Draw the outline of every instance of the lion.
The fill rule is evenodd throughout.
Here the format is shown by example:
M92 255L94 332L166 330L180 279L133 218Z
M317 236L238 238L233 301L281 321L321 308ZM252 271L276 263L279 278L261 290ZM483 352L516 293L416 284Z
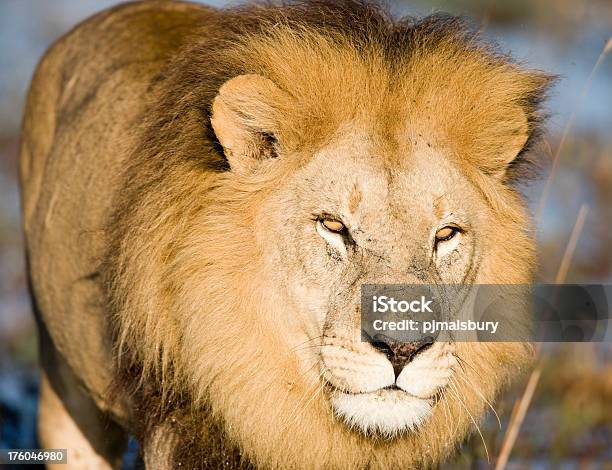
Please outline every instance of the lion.
M282 4L258 4L222 10L184 2L151 1L123 4L88 19L55 43L40 61L30 88L23 126L20 167L29 281L39 329L41 372L39 436L43 448L69 448L68 463L74 468L117 468L130 434L136 436L147 468L424 468L448 459L480 420L499 391L530 366L531 344L436 341L404 345L363 342L359 334L360 286L367 283L524 284L534 279L535 259L528 210L519 188L543 125L542 105L552 77L520 66L488 44L461 19L443 14L397 20L378 3L362 0L317 0Z

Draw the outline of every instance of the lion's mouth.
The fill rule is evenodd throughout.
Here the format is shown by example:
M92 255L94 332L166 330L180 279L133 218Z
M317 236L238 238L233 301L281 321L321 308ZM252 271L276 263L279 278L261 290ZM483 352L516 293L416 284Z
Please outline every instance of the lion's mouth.
M347 395L382 395L386 392L397 392L400 396L403 394L417 399L437 401L442 390L437 390L436 393L429 397L424 397L416 395L399 387L396 383L385 386L373 391L354 391L339 387L324 379L323 380L323 385L329 396L339 393Z
M430 417L436 404L444 393L452 377L455 363L452 344L438 343L428 347L412 361L405 365L399 374L392 368L393 364L383 355L366 354L368 351L354 351L346 347L326 348L321 356L321 379L325 386L334 415L351 428L366 435L377 435L387 438L392 438L407 433L416 432Z

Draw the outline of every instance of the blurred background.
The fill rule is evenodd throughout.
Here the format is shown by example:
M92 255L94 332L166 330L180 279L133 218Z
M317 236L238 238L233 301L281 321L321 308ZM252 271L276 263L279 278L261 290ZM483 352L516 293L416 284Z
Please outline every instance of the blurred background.
M528 66L558 74L561 78L549 100L550 119L546 141L539 152L544 165L543 178L523 188L534 212L538 214L537 235L540 260L539 281L551 282L558 278L560 268L567 282L612 283L612 57L612 44L605 50L612 33L612 0L486 0L426 1L390 2L397 14L423 15L438 10L469 16L485 35ZM27 87L37 61L53 41L87 16L118 2L111 0L1 0L0 9L0 448L36 448L35 431L37 376L36 338L26 288L17 178L19 129ZM541 352L542 373L510 457L509 468L612 468L612 346L608 343L546 345ZM481 427L482 431L464 445L459 459L447 468L488 468L499 453L514 403L526 386L522 382L494 405L501 422L491 412ZM551 182L546 190L546 175L554 165ZM223 1L208 1L216 7L229 4ZM573 231L575 243L569 243ZM556 154L557 165L551 164Z

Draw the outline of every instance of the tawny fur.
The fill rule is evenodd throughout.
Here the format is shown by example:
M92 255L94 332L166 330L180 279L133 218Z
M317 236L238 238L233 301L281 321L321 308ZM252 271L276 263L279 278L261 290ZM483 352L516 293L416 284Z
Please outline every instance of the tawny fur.
M544 73L525 70L487 45L459 19L442 15L394 20L377 4L347 0L247 7L211 14L204 26L171 57L148 87L146 106L132 135L121 181L115 187L111 213L104 227L105 247L101 272L112 328L119 389L142 413L153 402L146 425L138 425L136 414L126 419L144 440L148 430L178 416L186 421L177 430L193 447L193 455L204 458L197 448L215 426L224 438L220 445L240 453L241 463L273 468L404 468L430 466L449 456L482 416L489 400L529 362L530 346L516 343L458 344L457 355L467 365L435 405L432 417L415 432L390 439L360 434L334 418L317 377L303 373L298 357L274 325L288 312L268 293L275 288L261 275L266 243L273 243L257 220L270 195L350 122L372 130L372 141L387 169L402 167L395 138L397 122L405 122L413 150L422 144L446 155L483 197L483 207L492 228L484 243L491 248L472 283L529 283L534 271L534 253L525 206L512 184L520 175L520 167L540 130L540 105L550 80ZM273 141L262 140L262 145L283 145L279 152L296 157L264 172L237 174L230 167L210 125L213 100L229 78L252 73L268 78L284 93L265 105ZM206 465L179 452L183 465ZM505 154L515 141L520 143L519 156ZM242 110L246 125L253 118L247 106ZM355 193L352 206L368 195Z

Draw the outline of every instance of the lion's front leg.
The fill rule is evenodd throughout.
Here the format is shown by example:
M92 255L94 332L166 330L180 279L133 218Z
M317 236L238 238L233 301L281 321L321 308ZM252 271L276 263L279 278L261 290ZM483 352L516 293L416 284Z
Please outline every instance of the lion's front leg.
M55 349L45 334L41 332L42 340L40 344L41 368L40 394L38 420L38 435L40 447L46 449L67 449L67 464L51 465L48 468L69 469L105 469L120 468L122 456L127 444L127 434L122 428L99 409L61 356Z

